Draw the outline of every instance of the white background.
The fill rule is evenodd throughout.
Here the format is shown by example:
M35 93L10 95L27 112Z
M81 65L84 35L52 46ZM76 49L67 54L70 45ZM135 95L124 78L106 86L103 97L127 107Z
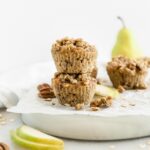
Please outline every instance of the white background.
M102 59L110 55L110 52L115 42L117 32L121 28L121 24L115 17L119 15L125 19L127 25L133 32L135 37L145 54L150 54L150 0L0 0L0 72L20 66L37 62L50 60L50 52L51 44L57 39L61 38L65 36L74 37L81 37L93 44L95 44L99 52L99 59Z

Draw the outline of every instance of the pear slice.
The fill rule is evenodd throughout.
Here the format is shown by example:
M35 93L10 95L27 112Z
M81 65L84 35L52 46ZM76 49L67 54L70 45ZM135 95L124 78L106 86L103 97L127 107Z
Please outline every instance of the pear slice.
M111 96L112 98L116 98L120 95L119 94L118 90L112 87L101 85L97 85L95 95L106 96Z
M64 150L64 147L60 145L56 146L57 145L51 145L38 143L29 141L18 136L16 131L11 131L11 137L14 142L19 145L25 148L27 148L31 150Z
M41 132L38 130L32 128L28 126L23 125L22 127L21 125L21 127L17 129L17 133L21 138L34 142L42 143L43 144L47 144L60 145L64 145L64 142L61 140L52 136L46 134Z

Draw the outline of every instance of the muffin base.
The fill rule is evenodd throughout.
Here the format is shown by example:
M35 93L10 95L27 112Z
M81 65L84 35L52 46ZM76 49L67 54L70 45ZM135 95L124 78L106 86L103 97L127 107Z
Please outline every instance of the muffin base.
M58 82L57 83L57 79L52 79L52 83L54 91L55 94L59 101L62 105L68 104L73 107L74 106L76 106L78 104L89 104L92 100L93 97L95 93L96 85L96 81L90 81L90 82L83 85L77 83L77 84L66 83Z
M76 50L68 52L68 50L60 51L53 51L52 49L52 53L56 67L58 72L65 73L88 73L92 72L96 65L96 61L97 53L96 51L90 51Z

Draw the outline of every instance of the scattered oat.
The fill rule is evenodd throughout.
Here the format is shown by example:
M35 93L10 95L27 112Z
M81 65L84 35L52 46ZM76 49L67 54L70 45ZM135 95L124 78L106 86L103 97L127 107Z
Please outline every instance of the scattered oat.
M101 108L97 107L91 107L91 110L93 111L97 111Z
M109 148L111 149L115 149L117 147L114 145L110 145Z
M143 149L146 147L146 144L140 144L139 147Z
M127 102L122 102L120 106L123 107L128 107L129 105L129 103Z
M99 108L110 107L112 104L112 97L108 96L102 96L98 95L100 96L94 96L93 101L91 101L90 106L91 107L101 107Z

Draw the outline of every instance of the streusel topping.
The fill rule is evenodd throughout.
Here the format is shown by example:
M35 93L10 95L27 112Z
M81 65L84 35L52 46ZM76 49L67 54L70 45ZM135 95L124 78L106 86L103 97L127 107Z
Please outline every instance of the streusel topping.
M82 39L81 38L77 38L77 39L65 37L66 38L60 39L62 40L57 40L56 43L55 42L52 46L52 50L56 51L60 51L61 49L61 51L66 50L70 51L75 50L83 50L90 51L94 51L96 50L95 46L89 44Z
M87 82L91 81L95 81L96 83L96 79L92 77L87 74L68 74L56 73L55 76L55 78L57 78L62 82L67 83L71 83L75 84L81 82L79 83L88 84Z
M147 65L146 67L145 63L143 63L140 61L132 59L130 59L126 57L118 56L120 57L117 57L113 58L111 62L108 63L107 68L107 69L111 69L112 67L112 70L116 70L116 69L120 71L125 71L129 73L135 74L139 73L137 74L142 74L146 72L147 70Z

